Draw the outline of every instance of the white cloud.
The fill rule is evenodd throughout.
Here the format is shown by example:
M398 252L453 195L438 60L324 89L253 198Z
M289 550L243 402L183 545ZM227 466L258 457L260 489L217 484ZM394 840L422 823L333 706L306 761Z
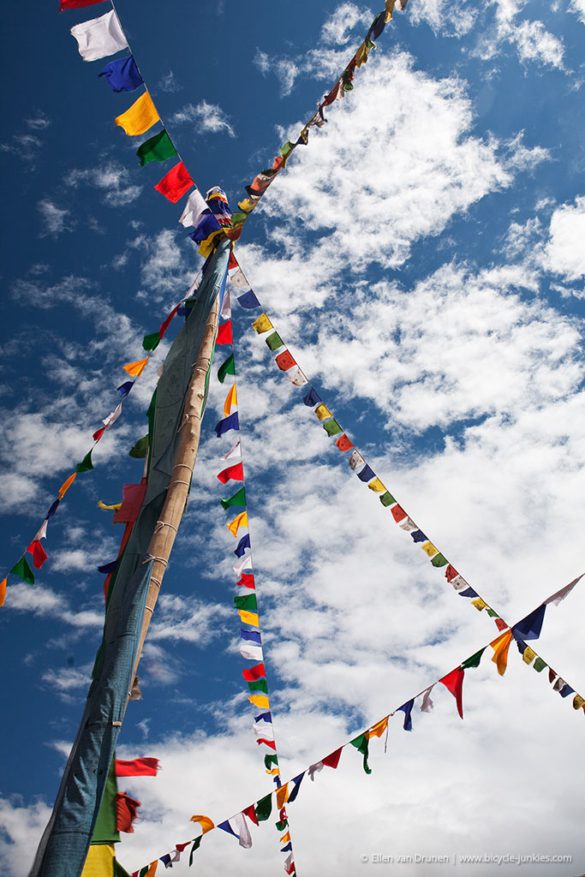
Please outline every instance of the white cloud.
M176 93L183 88L180 84L174 71L170 70L160 78L157 87L160 90L166 93Z
M25 124L32 130L39 131L46 130L51 125L51 121L47 115L43 111L37 110L34 114L25 120Z
M366 7L359 7L351 2L344 2L337 7L321 29L320 43L327 45L345 45L356 38L355 28L360 27L359 36L366 32L374 17L372 11Z
M67 222L71 212L65 208L60 208L50 199L46 198L37 203L37 208L42 218L43 228L42 234L51 236L56 238L65 231L71 231L71 225Z
M585 275L585 197L577 197L574 205L566 204L559 207L553 212L550 223L549 238L545 251L544 260L545 266L552 272L564 275L567 280L572 281L577 280Z
M227 133L231 138L235 137L235 131L226 114L220 106L202 100L195 105L191 103L187 104L171 116L171 122L175 124L191 123L195 133Z
M569 8L576 14L577 14L582 22L585 23L585 0L571 0Z
M74 188L83 184L88 185L102 192L102 200L105 205L112 207L126 206L135 201L141 195L143 187L130 182L132 176L129 170L116 162L110 161L99 167L84 169L74 169L69 172L65 180L66 184Z
M543 64L562 69L564 49L562 40L547 31L542 21L524 21L515 25L512 38L518 49L521 61L537 61Z

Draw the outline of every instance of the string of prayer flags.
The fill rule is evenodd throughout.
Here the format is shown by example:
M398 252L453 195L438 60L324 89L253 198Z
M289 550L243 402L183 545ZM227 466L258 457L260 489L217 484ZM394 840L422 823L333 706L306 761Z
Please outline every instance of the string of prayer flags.
M178 202L195 184L183 162L179 161L153 188L173 203Z
M114 119L115 123L121 127L128 136L138 136L143 134L147 131L155 124L160 121L160 116L147 89L124 113Z
M116 12L113 10L97 18L77 24L70 29L71 34L77 42L80 55L84 61L94 61L114 54L129 47Z
M309 765L293 778L281 783L275 791L242 808L241 812L217 824L236 837L240 836L240 816L244 816L257 826L271 817L274 797L280 820L276 824L277 829L282 832L281 843L288 845L291 841L287 815L284 806L296 802L304 777L308 774L311 780L326 767L337 770L344 748L353 746L363 756L363 766L366 773L371 773L369 762L369 743L375 738L380 739L388 729L390 718L397 712L404 712L403 730L412 731L412 713L415 703L421 700L420 707L421 712L429 713L432 709L431 691L440 683L455 697L458 713L463 719L462 690L465 670L478 667L485 649L489 646L484 646L449 672L415 695L395 710L377 721L318 761ZM575 710L585 712L585 698L575 692L565 680L549 669L549 682L562 698L573 696L572 703ZM213 829L215 824L206 816L192 816L191 820L200 822L203 834ZM266 712L256 716L255 725L261 734L264 723L271 724L271 712ZM270 754L265 757L265 769L270 772L279 764L276 754ZM263 664L244 672L248 678L262 678ZM501 655L503 637L489 644L498 647ZM512 631L508 630L504 636L508 638L507 647L512 637ZM187 847L190 841L181 845L177 844L174 849ZM548 665L542 662L541 670Z
M118 93L134 91L143 84L143 80L136 63L132 55L126 57L110 61L99 75L105 77L106 82L113 91Z
M177 155L177 151L166 130L163 129L140 145L136 153L141 167L149 163L154 162L161 162Z

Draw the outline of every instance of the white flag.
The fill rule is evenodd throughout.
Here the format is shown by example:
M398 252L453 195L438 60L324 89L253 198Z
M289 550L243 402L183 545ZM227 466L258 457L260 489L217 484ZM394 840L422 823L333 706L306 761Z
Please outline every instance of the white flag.
M354 450L348 459L348 463L351 469L355 472L365 466L365 461L361 454L356 450Z
M583 574L577 578L567 585L562 588L554 594L549 597L544 601L545 605L552 603L558 606L568 595L578 583L583 576Z
M195 227L205 210L209 211L209 207L199 190L195 189L190 193L185 207L178 221L185 227Z
M284 372L291 382L295 387L300 387L305 385L309 382L305 375L300 368L297 366Z
M71 28L70 32L77 42L80 54L84 61L94 61L116 53L129 47L116 12L113 10L100 17L83 22Z
M241 290L250 290L251 288L249 283L245 275L239 267L229 272L229 281L236 289Z
M434 685L432 685L424 692L423 696L423 700L420 709L425 712L429 712L434 708L434 704L430 696L430 694Z
M240 576L245 569L252 569L252 559L250 554L245 553L242 557L238 559L236 563L233 567L234 572Z
M239 837L239 845L247 850L252 847L252 838L245 817L243 813L240 813L229 820L230 825Z
M116 407L102 422L106 428L111 427L117 420L120 416L122 412L122 403L119 403Z
M259 662L263 661L263 654L261 646L247 643L241 643L240 648L240 654L244 659Z
M239 439L234 445L222 458L224 460L229 460L237 457L241 457L240 443Z

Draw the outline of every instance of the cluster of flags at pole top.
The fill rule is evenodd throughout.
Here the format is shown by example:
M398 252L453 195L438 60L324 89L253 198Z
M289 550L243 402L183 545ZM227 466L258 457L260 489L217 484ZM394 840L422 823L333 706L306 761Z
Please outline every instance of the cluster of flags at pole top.
M371 739L386 737L385 752L391 718L400 714L402 730L413 732L413 711L417 704L421 712L430 713L435 706L431 695L437 685L443 685L453 696L458 714L463 720L463 685L466 671L479 667L484 653L489 647L492 653L491 658L501 676L506 673L510 643L515 641L525 663L529 663L525 654L529 648L524 640L539 638L546 606L551 603L557 604L567 597L583 576L581 576L545 600L543 604L491 642L463 661L450 671L401 705L319 760L309 765L294 777L283 783L273 792L245 807L237 814L217 823L207 815L195 814L190 818L201 828L201 834L187 842L176 844L173 850L158 857L142 868L134 871L132 877L153 877L160 862L166 867L180 860L181 855L191 845L188 865L192 864L194 853L200 848L202 837L215 829L220 829L236 838L242 848L249 849L253 844L249 821L256 826L270 818L274 803L279 816L279 824L284 831L287 827L285 806L294 802L298 796L304 779L308 776L311 781L326 767L337 770L344 750L352 746L362 757L362 765L366 775L372 772L369 761ZM573 706L577 709L585 709L585 699L576 694ZM285 865L287 874L295 874L292 854ZM563 682L563 687L555 686L565 698L572 690L566 692L567 684ZM291 836L287 831L281 840Z
M223 508L231 516L226 525L231 535L236 539L234 571L238 577L236 583L237 592L234 601L240 623L240 653L243 659L254 663L241 672L248 689L248 700L259 713L254 718L253 727L257 744L265 748L264 762L265 772L272 777L277 787L281 787L281 778L262 643L262 635L256 595L256 582L254 574L241 445L239 440L222 458L231 470L238 466L238 477L233 477L235 473L228 474L225 479L243 482L232 495L220 501ZM234 379L227 392L223 407L224 416L215 427L216 436L220 437L231 431L240 431L238 408L230 292L226 292L222 303L215 347L231 347L232 349L219 367L218 380L223 384L228 376ZM279 816L276 825L280 835L281 852L287 855L284 867L287 874L296 874L290 830L284 802L279 808ZM249 847L252 843L245 814L238 814L234 819L218 826L238 837L242 846ZM238 269L232 258L228 265L228 275L233 275ZM259 824L252 809L246 816ZM224 468L218 477L222 483L226 483L223 478Z

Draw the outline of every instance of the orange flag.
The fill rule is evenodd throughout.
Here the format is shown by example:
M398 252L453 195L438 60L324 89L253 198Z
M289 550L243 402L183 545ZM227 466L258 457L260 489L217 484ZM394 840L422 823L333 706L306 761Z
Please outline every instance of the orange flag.
M200 824L203 834L204 834L216 827L215 826L214 822L208 817L204 815L193 815L189 820Z
M143 371L149 361L149 357L145 358L145 359L126 364L122 368L132 377L139 377Z
M68 490L75 480L78 473L74 472L64 482L59 489L58 493L58 497L60 500L64 497Z
M7 586L7 578L5 577L0 584L0 607L4 606L6 596Z
M288 782L278 788L276 791L276 801L278 809L282 808L288 799Z
M223 409L226 416L230 415L232 407L237 405L237 394L236 385L234 384L229 390L224 403Z
M375 736L380 738L386 730L388 725L389 719L389 715L371 727L367 733L369 738Z
M495 640L490 643L494 653L491 660L497 665L498 672L500 675L504 675L507 667L508 651L513 635L511 629L502 634Z

